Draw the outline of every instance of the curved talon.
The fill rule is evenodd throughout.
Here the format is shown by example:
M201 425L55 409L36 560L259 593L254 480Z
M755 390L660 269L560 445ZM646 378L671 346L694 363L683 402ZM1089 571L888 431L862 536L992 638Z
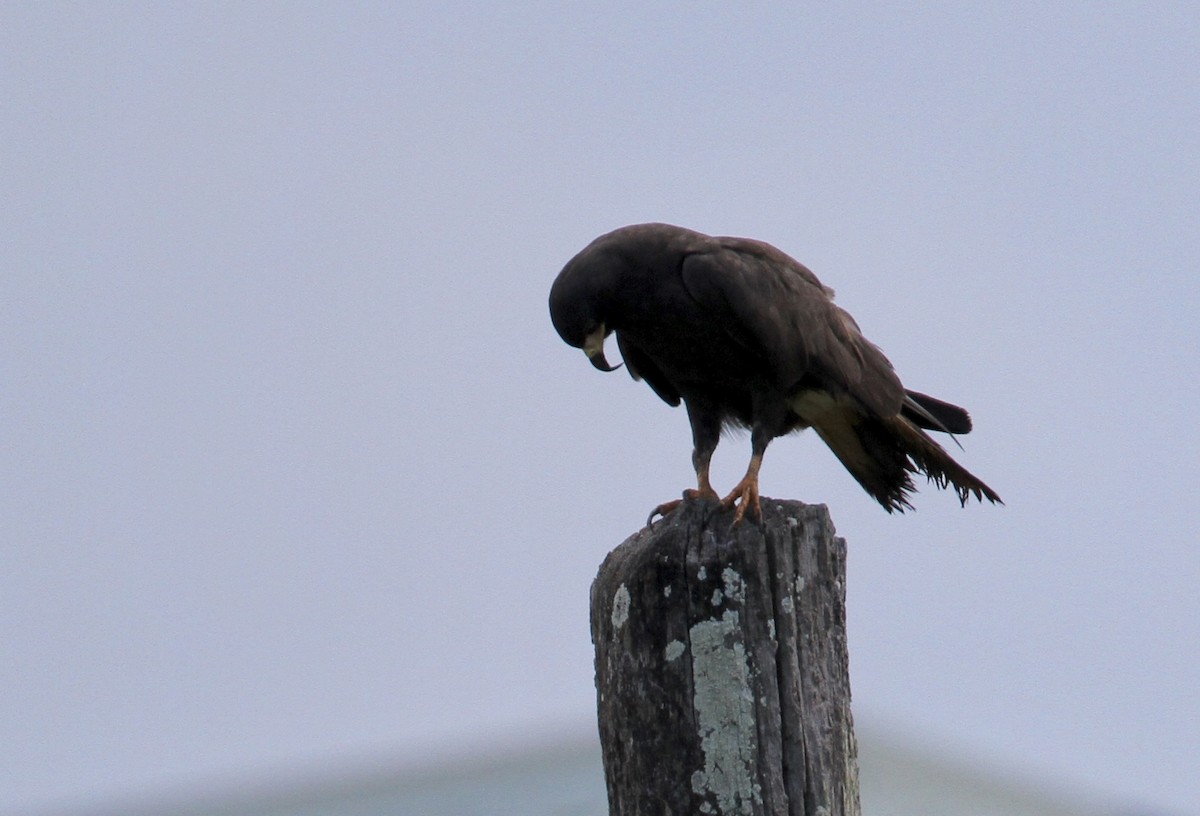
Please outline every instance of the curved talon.
M743 519L749 506L753 511L752 516L761 522L762 514L757 479L747 475L738 484L720 503L722 509L726 510L736 507L736 511L733 524L739 524Z
M720 496L712 489L705 490L688 488L683 490L683 498L669 501L659 505L653 509L647 519L646 526L651 526L656 516L664 517L675 510L686 501L701 499L718 501Z
M656 516L660 516L664 517L675 510L682 503L683 499L676 499L659 505L654 508L649 515L646 522L647 527L653 523Z

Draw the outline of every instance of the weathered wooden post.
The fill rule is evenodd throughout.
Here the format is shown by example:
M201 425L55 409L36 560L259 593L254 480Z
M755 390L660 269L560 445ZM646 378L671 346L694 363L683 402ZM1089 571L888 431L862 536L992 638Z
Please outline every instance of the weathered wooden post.
M748 814L772 816L859 816L856 746L852 726L845 627L845 541L836 537L825 506L763 499L763 525L747 521L732 527L732 512L718 513L712 503L687 502L659 523L632 536L607 557L591 589L591 626L595 649L600 731L611 816L675 816Z

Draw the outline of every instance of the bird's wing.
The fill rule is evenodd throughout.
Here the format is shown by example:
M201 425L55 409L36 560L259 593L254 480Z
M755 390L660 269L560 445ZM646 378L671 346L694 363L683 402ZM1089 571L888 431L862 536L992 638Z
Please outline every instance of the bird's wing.
M778 387L786 391L816 386L847 394L878 416L892 416L900 411L905 392L889 361L877 347L864 338L852 317L833 302L832 291L823 286L812 272L786 254L765 243L746 239L720 238L717 250L687 255L682 266L683 282L690 295L718 321L732 338L749 349L765 362Z

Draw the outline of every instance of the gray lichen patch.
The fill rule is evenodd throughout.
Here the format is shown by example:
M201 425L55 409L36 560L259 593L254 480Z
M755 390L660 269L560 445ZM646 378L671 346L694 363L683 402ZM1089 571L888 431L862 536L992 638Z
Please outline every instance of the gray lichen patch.
M726 567L722 572L723 589L719 588L714 589L711 601L711 606L719 606L727 600L733 603L742 604L745 600L745 589L743 580L739 573L730 567Z
M722 577L724 585L724 594L732 601L738 603L744 603L745 599L744 584L742 577L734 570L730 567L726 567L722 572Z
M756 726L750 671L740 629L739 613L733 610L726 610L721 618L696 623L689 631L693 666L693 702L704 759L704 769L693 774L691 781L694 793L714 796L721 814L753 813L753 803L761 803L761 792L755 780Z
M667 644L664 650L664 654L667 661L673 661L679 658L686 649L686 645L681 640L673 640Z
M629 617L630 601L630 595L628 590L624 583L619 585L614 595L612 608L611 619L614 630L618 630L625 624Z

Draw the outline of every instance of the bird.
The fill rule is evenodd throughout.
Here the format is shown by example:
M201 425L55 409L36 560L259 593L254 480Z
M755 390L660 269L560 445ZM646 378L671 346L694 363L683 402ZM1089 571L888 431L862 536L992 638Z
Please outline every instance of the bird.
M712 236L663 222L625 226L598 237L567 262L550 287L549 312L554 327L564 343L583 350L594 367L608 373L621 367L607 362L605 340L613 334L627 372L670 406L684 405L691 429L696 487L684 490L681 498L655 506L647 522L670 513L686 500L718 501L723 510L735 509L734 524L750 514L761 521L759 473L767 446L778 437L811 427L861 487L889 513L912 509L913 474L920 473L939 488L952 487L964 507L970 498L1003 504L999 494L959 464L926 431L966 435L973 427L966 409L904 387L889 360L878 347L865 338L853 317L834 302L834 294L812 271L773 245L753 239ZM710 483L710 463L723 431L749 429L752 454L744 476L727 495L721 498Z

